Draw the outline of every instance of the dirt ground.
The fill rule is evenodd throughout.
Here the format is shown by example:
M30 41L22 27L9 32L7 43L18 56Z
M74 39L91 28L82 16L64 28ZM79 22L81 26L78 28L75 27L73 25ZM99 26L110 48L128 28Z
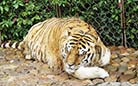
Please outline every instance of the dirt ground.
M121 46L117 47L113 46L111 47L110 47L112 55L110 64L104 67L109 73L111 75L107 78L103 79L98 78L89 80L79 80L71 76L70 76L64 72L59 74L56 73L58 72L53 72L48 68L47 64L44 64L44 63L31 60L25 60L23 54L22 56L21 52L15 49L4 49L0 48L0 86L138 86L138 50L136 50L132 48L125 48Z

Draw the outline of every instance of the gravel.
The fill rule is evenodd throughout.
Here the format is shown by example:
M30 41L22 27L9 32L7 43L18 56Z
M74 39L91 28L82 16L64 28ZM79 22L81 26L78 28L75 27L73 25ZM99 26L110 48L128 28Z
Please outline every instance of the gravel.
M114 50L115 47L111 48L112 54L111 63L103 68L109 72L110 76L110 77L103 79L97 78L99 79L85 80L79 80L71 76L70 76L64 72L60 73L54 72L53 71L49 69L48 65L41 62L34 61L30 60L25 60L23 56L20 51L9 49L1 49L0 47L0 86L138 86L138 51L133 49L132 50L134 51L131 51L131 49L126 49L125 51L124 47L122 52L121 48L123 47L118 47Z

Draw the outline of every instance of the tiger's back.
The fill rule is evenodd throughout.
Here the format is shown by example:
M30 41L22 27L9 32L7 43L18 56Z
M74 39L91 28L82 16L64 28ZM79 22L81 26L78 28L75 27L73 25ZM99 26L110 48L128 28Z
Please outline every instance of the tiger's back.
M43 22L41 22L35 25L31 28L26 36L23 41L24 41L27 47L27 53L25 53L26 56L30 55L31 58L35 58L37 60L42 61L47 63L47 61L50 66L55 66L53 67L58 66L57 63L61 63L57 61L60 61L62 59L61 54L60 48L63 47L63 41L67 39L69 35L71 35L75 33L78 33L78 31L82 31L86 32L90 31L90 26L86 23L85 22L80 20L76 18L69 19L65 19L51 18L53 19L49 19ZM94 35L97 37L96 31L91 31L93 34ZM59 66L61 67L60 64ZM92 30L94 30L93 28ZM28 52L29 50L29 54ZM28 58L27 56L26 58ZM34 52L36 53L33 53Z

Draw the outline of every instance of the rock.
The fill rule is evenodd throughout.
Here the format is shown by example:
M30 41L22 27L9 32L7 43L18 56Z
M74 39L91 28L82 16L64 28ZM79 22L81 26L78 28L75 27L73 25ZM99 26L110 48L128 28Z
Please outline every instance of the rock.
M117 54L112 54L111 57L111 59L115 59L119 57L118 56Z
M93 82L91 83L96 84L103 83L104 82L103 79L95 79L91 81Z
M127 74L125 75L121 75L119 79L121 82L126 82L135 77L135 75L133 74Z
M122 62L120 63L119 72L124 72L128 70L127 64Z
M120 76L120 81L126 81L131 80L131 82L135 82L135 79L134 79L136 76L136 71L130 70L128 70L123 73L125 74Z
M119 58L112 60L114 63L121 63L121 59Z
M0 54L0 59L4 59L6 57L1 55Z
M34 69L33 68L30 72L29 70L29 73L36 75L38 74L38 70Z
M122 57L124 58L121 58L121 61L126 63L130 61L130 59L126 57Z
M19 65L16 69L15 71L19 74L17 75L23 74L24 75L30 73L31 67L27 66L29 65L23 64L21 65Z
M129 82L134 84L137 83L138 83L138 77L135 78L131 79L130 78Z
M8 62L16 65L23 63L24 61L25 63L25 59L21 59L15 58L17 59L13 59Z
M136 68L136 71L137 75L136 75L138 78L138 68Z
M125 53L120 54L120 57L128 56L130 54L127 52L123 52Z
M60 75L58 75L61 80L65 80L69 79L69 75L65 72L61 73Z
M120 86L120 83L118 82L113 82L115 83L111 83L107 86Z
M118 68L120 65L117 63L112 63L111 65L114 67Z
M4 71L6 71L4 70L2 71L0 71L0 80L1 80L8 76Z
M132 84L134 85L130 85L133 86L138 86L138 84Z
M45 64L41 65L41 66L39 70L39 73L45 75L49 74L53 74L51 69L48 68L50 67L46 64Z
M108 71L116 71L117 69L118 68L110 65L108 65L107 68Z
M115 46L111 46L110 49L112 51L117 51L118 49L119 48Z
M135 57L137 57L138 55L138 50L136 51L135 52L130 55L133 55Z
M123 46L118 46L119 49L127 49Z
M92 86L96 84L92 83L92 80L83 80L82 82L86 84L88 85L86 86Z
M123 82L122 81L121 86L132 86L132 84L128 82Z
M111 75L111 76L104 79L106 82L116 82L117 81L117 77L113 75Z
M115 72L111 72L109 77L108 77L104 79L106 82L116 82L118 78L121 74L122 73L117 72L113 71Z
M128 51L126 50L128 49L122 46L121 46L117 48L121 49L120 50L120 56L123 57L121 56L125 56L129 55Z
M9 63L6 59L0 59L0 67L6 64L10 64Z
M138 60L136 59L132 60L128 63L128 68L130 69L135 68L138 63Z
M61 84L57 86L88 86L88 84L84 83L80 80L67 80L62 82L61 81L62 85ZM93 84L92 83L92 85L93 85ZM91 85L90 84L90 86L91 86Z
M124 75L131 74L132 75L136 75L136 71L132 70L128 70L124 72Z
M95 85L93 86L118 86L122 85L118 82L106 82L101 84Z
M18 65L10 64L4 64L6 65L1 65L0 68L1 70L14 69L18 67Z
M127 48L127 52L131 54L131 53L135 52L135 49L133 48Z
M22 53L15 51L17 50L5 49L4 51L0 50L0 86L52 86L50 85L55 86L138 86L138 51L133 51L133 49L129 49L121 47L117 48L118 47L113 47L112 50L111 63L105 66L104 67L105 70L107 70L110 76L104 79L100 79L84 80L79 80L75 78L73 76L69 76L66 72L59 73L61 74L55 73L58 71L53 72L53 71L49 69L48 65L41 62L29 60L25 60L24 58L19 58L23 56L19 55ZM119 57L120 54L122 54L126 53L127 51L130 55ZM7 58L9 59L4 59Z

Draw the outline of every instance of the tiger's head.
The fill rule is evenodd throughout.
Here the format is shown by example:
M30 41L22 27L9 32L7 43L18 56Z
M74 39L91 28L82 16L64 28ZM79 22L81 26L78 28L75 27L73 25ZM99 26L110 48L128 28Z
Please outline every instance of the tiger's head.
M99 37L95 37L89 34L80 34L82 33L78 34L78 33L76 34L71 35L73 36L69 36L64 44L64 45L61 52L62 56L63 63L64 65L64 69L67 73L71 74L75 72L78 68L82 66L87 67L88 67L95 65L99 65L97 66L101 65L102 66L108 64L110 60L110 50L106 47L105 46L102 42ZM97 42L98 40L98 44Z

